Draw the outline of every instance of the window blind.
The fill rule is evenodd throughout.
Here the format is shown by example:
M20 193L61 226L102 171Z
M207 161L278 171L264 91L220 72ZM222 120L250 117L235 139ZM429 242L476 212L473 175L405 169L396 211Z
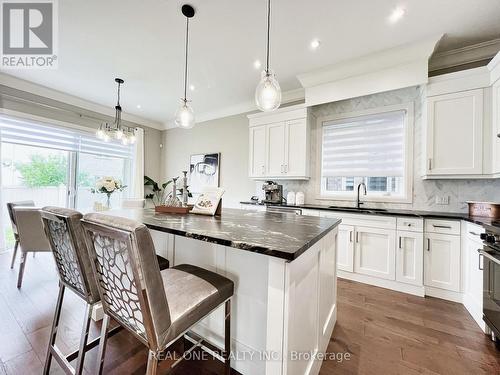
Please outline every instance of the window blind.
M12 117L4 115L0 115L0 138L2 142L31 146L40 147L76 152L80 152L98 155L125 158L132 158L133 154L133 148L129 145L124 145L116 140L109 140L108 142L98 139L93 133L29 120Z
M377 177L392 176L401 178L404 174L405 138L405 111L396 111L379 114L327 122L323 123L322 133L322 177L340 177L344 176Z

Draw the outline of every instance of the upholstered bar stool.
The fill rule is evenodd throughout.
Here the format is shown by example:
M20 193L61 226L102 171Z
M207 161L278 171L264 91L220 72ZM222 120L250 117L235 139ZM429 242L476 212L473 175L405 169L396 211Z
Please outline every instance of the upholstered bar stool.
M21 254L17 287L21 289L27 257L27 253L46 252L50 252L51 249L43 229L40 208L23 206L19 205L12 208L12 209L19 240L19 246L21 250Z
M158 363L162 354L178 339L182 337L195 324L220 306L225 304L225 345L222 355L225 365L225 374L230 374L230 303L234 290L234 285L231 280L210 271L191 265L179 265L161 272L155 259L155 252L149 231L145 225L128 219L94 213L85 215L82 222L85 230L85 237L92 260L92 265L97 278L105 316L103 322L97 372L102 373L105 355L109 317L113 318L139 340L149 348L147 375L156 374ZM182 358L171 366L175 366Z
M44 228L52 250L60 279L59 292L49 342L43 375L49 374L52 357L57 361L65 373L80 375L82 371L86 352L99 344L99 337L89 343L88 340L92 310L96 304L101 301L83 234L83 229L81 223L82 214L73 210L55 207L44 207L41 212ZM78 350L65 356L55 344L64 296L66 287L86 302L86 308L80 342ZM70 361L77 359L75 369L71 366ZM113 334L118 331L114 329Z
M31 207L35 207L34 201L30 200L26 201L11 202L7 203L7 209L11 224L14 236L15 242L11 264L10 268L13 269L13 268L19 245L19 236L17 228L16 219L14 213L14 207L20 206Z

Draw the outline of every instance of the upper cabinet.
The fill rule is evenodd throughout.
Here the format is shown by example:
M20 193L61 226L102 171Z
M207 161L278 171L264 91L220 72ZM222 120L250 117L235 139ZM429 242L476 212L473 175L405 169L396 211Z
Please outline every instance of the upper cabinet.
M454 93L434 96L428 98L427 143L427 175L481 175L483 171L483 89L478 89Z
M302 105L283 108L271 113L261 113L249 115L249 177L256 179L309 179L310 126L310 121L308 109Z
M483 67L442 75L430 78L427 88L427 117L424 121L424 128L423 177L428 179L451 178L491 178L500 177L500 143L497 136L499 128L499 118L498 97L500 93L500 82L495 82L491 65Z

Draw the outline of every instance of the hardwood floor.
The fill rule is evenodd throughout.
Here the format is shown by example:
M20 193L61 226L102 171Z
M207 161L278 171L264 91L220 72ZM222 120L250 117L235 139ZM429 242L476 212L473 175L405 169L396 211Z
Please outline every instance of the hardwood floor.
M332 353L349 353L350 358L342 361L325 360L320 371L323 375L346 374L500 374L500 351L496 350L494 344L480 330L462 305L433 298L421 298L344 280L339 280L338 299L338 321L328 349ZM0 254L0 375L41 374L57 295L58 282L51 254L38 254L35 259L28 257L22 290L16 289L17 264L13 271L9 269L10 253ZM144 374L147 352L144 346L123 330L109 341L105 369L106 374ZM69 291L64 303L58 344L64 352L69 352L77 347L84 313L83 303ZM222 374L222 365L217 361L188 361L177 367L174 374ZM91 374L95 366L97 348L87 354L85 362L86 373ZM62 374L57 363L53 362L51 373ZM91 337L98 336L99 324L93 324ZM159 373L164 373L169 364L165 362L161 365Z

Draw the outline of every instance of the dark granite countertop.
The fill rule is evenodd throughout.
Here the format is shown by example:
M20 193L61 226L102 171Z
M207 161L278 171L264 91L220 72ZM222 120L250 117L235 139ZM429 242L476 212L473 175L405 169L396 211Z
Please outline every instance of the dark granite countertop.
M273 213L231 209L224 209L221 216L190 215L157 213L152 209L121 209L109 211L108 214L129 218L143 223L151 229L186 237L277 257L292 261L304 252L339 224L340 220L336 219L290 214Z
M397 216L406 216L433 219L449 219L462 220L481 225L487 228L490 227L500 228L500 220L484 217L470 216L466 213L447 212L427 211L396 209L381 209L365 207L358 209L347 207L336 207L321 205L315 205L307 204L298 206L294 205L280 204L282 205L270 204L274 207L285 207L318 210L325 210L356 214L384 215ZM242 201L241 204L265 206L267 204L251 201Z

